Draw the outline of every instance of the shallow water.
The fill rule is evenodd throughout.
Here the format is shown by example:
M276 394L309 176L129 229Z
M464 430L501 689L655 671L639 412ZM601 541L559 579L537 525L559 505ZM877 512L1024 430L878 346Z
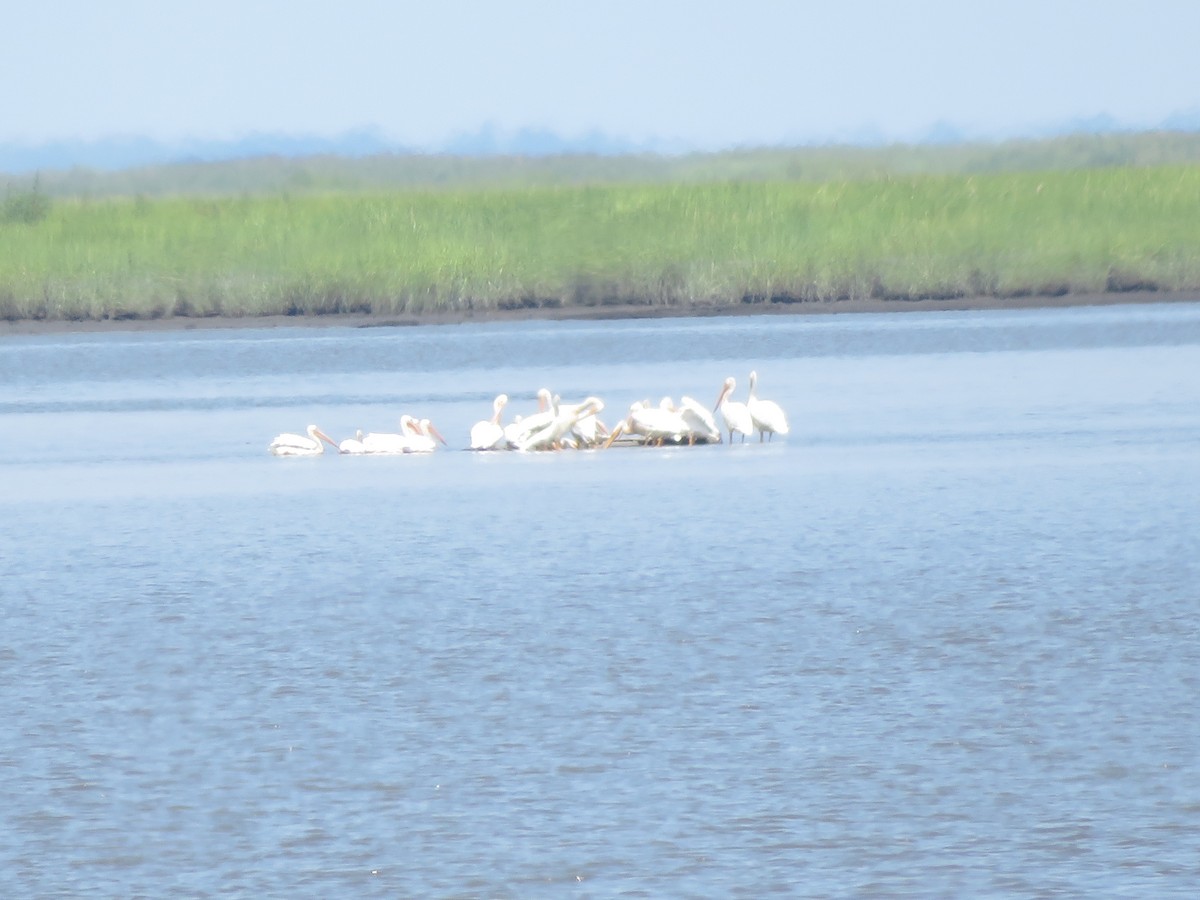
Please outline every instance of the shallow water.
M17 337L0 342L0 722L0 894L381 896L979 894L1190 895L1200 880L1200 726L1195 712L1200 676L1200 305L1175 304L1032 311ZM393 428L403 411L430 417L457 448L500 390L524 413L543 384L570 399L601 395L611 423L632 400L687 393L711 405L725 375L747 376L788 411L793 434L768 444L531 455L440 451L428 457L272 459L264 448L274 434L316 423L336 436Z

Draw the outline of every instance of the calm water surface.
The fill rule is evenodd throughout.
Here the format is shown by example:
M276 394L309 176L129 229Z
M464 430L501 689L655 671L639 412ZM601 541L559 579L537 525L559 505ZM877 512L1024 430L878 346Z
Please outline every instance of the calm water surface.
M1200 868L1200 305L1178 304L1067 310L28 337L0 341L0 888L2 896L516 896L1020 895L1193 896ZM264 449L273 434L315 423L336 436L391 429L405 411L430 417L457 448L500 390L524 413L543 384L569 399L601 395L614 422L632 400L687 393L711 405L726 374L744 383L751 368L792 419L791 438L766 444L533 455L441 451L428 457L273 459Z

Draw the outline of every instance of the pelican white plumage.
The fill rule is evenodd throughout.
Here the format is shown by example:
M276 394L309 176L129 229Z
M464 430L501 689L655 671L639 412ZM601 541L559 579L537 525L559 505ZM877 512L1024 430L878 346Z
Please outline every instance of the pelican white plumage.
M689 442L719 443L721 439L721 433L712 414L694 399L685 395L681 397L677 411L689 429Z
M546 388L541 388L537 391L538 411L523 418L519 416L511 423L504 427L505 439L508 446L515 449L528 440L532 434L551 424L556 414L552 409L553 399L551 392Z
M404 451L408 453L427 453L436 450L436 442L441 442L444 446L448 446L447 442L433 425L429 419L425 418L418 421L416 425L416 433L410 437Z
M373 432L365 435L361 443L363 453L378 455L396 455L404 453L408 444L409 437L398 433L377 433Z
M404 453L413 437L419 434L418 421L410 415L403 415L400 420L400 433L367 433L360 439L365 453L372 454L391 455Z
M542 410L526 418L522 424L523 428L515 443L515 449L523 451L558 449L558 441L569 429L572 423L568 421L567 414L559 407L559 398L555 395L550 398L548 410Z
M500 424L501 413L508 400L507 394L500 394L493 400L493 414L491 418L477 422L472 428L470 434L470 449L477 450L490 450L505 447L505 430Z
M661 403L657 408L639 401L631 405L629 415L613 429L604 447L609 447L623 434L637 435L643 437L643 443L648 442L662 443L666 442L677 443L681 442L689 432L689 427L677 410L665 408Z
M560 407L557 397L553 397L551 403L552 418L548 423L524 436L517 445L517 449L525 451L559 449L563 438L582 418L595 415L599 410L597 405L602 406L598 400L593 398L580 404Z
M575 404L559 404L560 412L570 415L578 413L578 418L563 439L563 443L575 448L586 447L594 447L608 435L608 428L596 417L604 408L604 403L599 397L589 396L582 402Z
M345 439L338 444L337 448L340 454L365 454L367 451L363 443L364 435L363 430L357 429L355 437Z
M754 429L754 423L746 404L739 401L734 401L729 398L736 387L736 380L732 377L727 377L713 409L721 415L725 428L729 433L729 442L733 443L733 434L736 432L742 435L742 441L744 444L746 436L752 436Z
M306 430L306 435L291 433L282 433L275 437L268 446L269 452L276 456L312 456L324 454L324 442L337 449L337 443L315 425L310 424Z
M749 378L749 394L746 406L753 421L754 428L759 431L761 444L764 434L770 434L772 439L775 433L786 435L789 431L787 420L781 408L774 402L757 398L755 393L757 381L757 371L751 371Z

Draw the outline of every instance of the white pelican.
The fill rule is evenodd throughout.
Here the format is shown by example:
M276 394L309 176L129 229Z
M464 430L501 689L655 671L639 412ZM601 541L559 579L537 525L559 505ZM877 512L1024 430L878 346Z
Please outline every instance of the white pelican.
M579 404L560 404L560 412L579 413L580 416L564 438L564 442L575 448L595 446L608 435L608 428L596 417L604 408L604 402L595 396L589 396Z
M436 449L435 438L445 446L448 446L446 441L432 424L428 418L419 420L416 426L417 433L411 436L403 452L410 453L424 453L431 452Z
M400 433L368 433L361 438L363 452L370 454L400 454L406 452L410 441L419 434L419 427L416 419L409 415L403 415L400 420Z
M470 449L477 450L485 450L498 449L505 446L505 430L500 424L501 413L508 400L506 394L499 394L493 402L493 414L491 418L477 422L472 428L470 434Z
M548 425L553 421L555 414L552 408L553 398L550 391L546 388L542 388L537 391L538 411L524 418L518 417L504 429L506 443L509 447L516 448L528 439L532 434Z
M760 444L765 434L770 433L773 439L774 432L785 435L790 431L783 411L777 404L771 401L758 399L755 395L757 376L756 371L751 371L749 378L749 394L746 406L753 421L754 427L760 432Z
M340 454L362 454L368 452L363 444L364 434L362 430L358 428L355 437L345 439L338 444L337 447Z
M324 454L324 441L337 449L337 443L315 425L310 425L306 428L307 436L291 433L283 433L275 437L268 446L269 452L277 456L310 456Z
M558 403L558 397L553 397L551 403L551 411L553 415L549 422L525 435L517 444L517 449L525 451L536 450L559 449L563 438L583 418L596 415L602 405L598 399L592 398L580 404L561 408Z
M609 447L621 434L625 433L642 436L646 441L680 443L689 432L688 426L681 415L676 410L651 406L636 401L631 407L627 418L614 427L604 447Z
M736 386L736 380L732 377L727 377L725 381L714 408L722 417L726 429L729 433L729 438L731 445L733 433L737 432L742 435L743 444L746 437L754 433L754 423L746 404L741 402L729 399Z
M711 413L694 399L686 395L682 397L677 411L689 429L689 442L719 443L721 439L721 431L718 427Z

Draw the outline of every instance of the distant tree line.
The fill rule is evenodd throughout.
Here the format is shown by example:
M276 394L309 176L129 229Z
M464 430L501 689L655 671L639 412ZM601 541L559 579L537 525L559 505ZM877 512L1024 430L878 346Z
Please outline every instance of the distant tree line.
M667 154L635 153L620 155L573 153L544 156L477 156L438 154L381 153L373 155L256 156L219 162L184 162L107 171L76 168L42 172L39 180L15 180L20 190L10 190L15 215L44 213L45 196L85 198L198 195L215 196L280 194L291 195L489 188L564 187L627 184L694 184L728 182L827 182L928 175L974 175L1200 163L1200 131L1157 131L1132 133L1081 134L1037 140L944 144L899 144L883 146L833 145L746 149L713 153Z

